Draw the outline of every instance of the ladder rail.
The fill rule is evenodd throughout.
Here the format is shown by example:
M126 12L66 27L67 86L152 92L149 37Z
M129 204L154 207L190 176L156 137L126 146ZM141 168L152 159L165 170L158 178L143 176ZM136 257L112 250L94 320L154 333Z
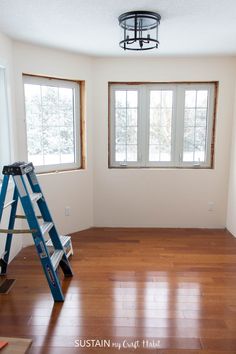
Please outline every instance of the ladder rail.
M0 198L0 223L1 221L3 212L5 203L6 195L7 195L7 191L9 180L9 176L7 175L6 174L3 178L1 189Z
M14 228L16 211L17 210L18 198L18 193L16 187L14 187L13 198L12 202L6 203L5 204L5 200L7 196L7 193L9 181L9 176L5 175L3 178L2 186L0 196L0 221L1 223L3 212L3 211L6 207L11 206L10 216L8 226L8 231L10 228L10 230ZM3 254L1 258L1 269L0 274L2 275L6 274L9 260L10 252L12 241L12 233L8 232L6 237L5 244L5 246Z
M5 248L5 254L3 258L3 260L5 263L1 268L1 274L6 274L8 265L11 247L12 241L12 236L13 236L12 232L9 232L7 235L6 239ZM15 221L15 217L17 209L18 201L18 192L16 186L14 189L13 196L13 200L15 200L15 202L11 205L11 209L8 227L8 230L10 230L14 229Z
M53 246L55 250L62 250L63 252L63 256L59 264L62 269L65 276L69 277L73 276L73 272L69 261L67 257L58 232L52 218L51 214L47 205L36 175L34 171L34 170L27 174L27 178L33 192L36 193L40 193L42 194L42 198L38 200L37 199L37 204L42 215L44 219L45 220L53 223L53 227L49 230L49 235L51 239Z
M11 165L4 166L3 171L4 176L0 196L0 223L2 218L4 208L10 206L11 208L8 225L8 229L0 229L0 232L6 232L7 236L5 246L5 251L1 254L0 265L2 274L6 273L10 252L13 234L22 232L22 230L14 230L15 218L26 219L30 230L24 230L31 233L40 261L53 297L55 301L64 301L64 297L58 274L58 268L61 268L65 276L72 277L73 273L62 242L55 225L40 186L32 163L17 162ZM14 183L13 201L4 204L6 199L8 184L11 175ZM48 233L54 249L54 251L51 255L43 235ZM16 214L19 200L20 200L25 216ZM33 203L37 205L41 215L36 215ZM43 219L43 224L39 224L39 219ZM23 179L26 174L27 180ZM31 189L30 193L28 189Z
M40 227L39 223L34 211L33 205L30 198L23 176L19 175L12 177L19 193L19 197L21 201L22 206L28 222L29 228L37 230L36 232L32 234L33 238L40 260L50 288L55 301L64 301L64 296L60 285L59 280L51 262L51 258L47 249Z
M45 199L42 191L39 184L36 174L32 170L28 175L27 173L27 178L31 187L33 192L36 193L41 193L42 197L41 199L37 200L37 203L40 211L43 216L44 220L48 222L52 222L53 223L53 227L49 230L49 234L51 238L54 248L63 250L63 246L59 237L55 237L60 234L58 233L54 222L53 221L51 214L47 205L45 202Z

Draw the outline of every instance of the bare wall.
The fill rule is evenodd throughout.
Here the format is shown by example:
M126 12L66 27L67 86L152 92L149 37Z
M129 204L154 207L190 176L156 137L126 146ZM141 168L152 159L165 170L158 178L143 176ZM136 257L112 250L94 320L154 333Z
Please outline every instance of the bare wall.
M227 219L226 226L231 233L235 236L236 236L236 91L235 89L234 106L234 111L232 129L232 140L231 149L230 170L229 186L228 191L228 202ZM235 77L236 75L236 64L235 66Z
M11 153L14 160L14 155L16 148L16 143L15 145L16 137L15 121L14 100L14 80L13 73L14 75L13 64L13 54L12 41L6 36L0 33L0 65L6 69L6 80L8 97L9 123L10 128L11 132L10 134L12 149ZM13 239L10 256L10 260L15 257L16 254L21 250L22 246L22 237L23 236L19 235ZM8 226L8 222L9 210L6 209L3 214L1 226L4 228ZM1 235L0 240L0 254L4 250L6 237L3 235ZM9 192L7 196L7 201L12 200L12 185L10 185Z
M214 58L147 58L111 58L94 60L93 70L94 96L93 102L94 110L94 226L159 227L177 227L224 228L226 223L227 194L231 129L235 83L235 58ZM213 170L187 169L108 169L108 81L151 81L155 82L190 81L213 81L219 81L219 86L215 154L215 166ZM208 202L214 202L214 210L209 213L208 208Z
M40 175L39 179L58 229L62 233L69 233L88 228L93 225L93 185L92 181L93 175L92 171L93 167L92 146L92 109L91 92L92 88L91 77L91 61L88 57L76 55L57 50L15 42L14 47L15 83L16 93L16 102L18 137L18 159L24 159L24 150L22 142L25 137L23 84L22 81L22 73L45 75L53 77L69 79L86 80L86 155L87 161L85 170L81 170ZM71 206L71 216L65 216L65 206ZM29 240L24 244L28 244Z
M17 42L12 42L3 35L0 45L0 59L5 58L9 66L11 88L16 92L15 104L11 104L15 119L13 126L13 135L18 138L14 160L24 159L23 139L25 139L22 73L38 74L86 81L86 145L87 165L85 170L40 175L39 178L60 233L67 233L84 229L92 226L163 227L194 227L223 228L226 224L227 197L230 160L230 147L236 72L236 58L145 58L91 58L61 51ZM215 166L213 170L161 169L108 169L108 81L181 81L213 81L219 81L215 157ZM236 235L236 227L233 223L236 190L233 182L235 173L232 167L228 214L228 223ZM20 236L14 247L14 255L21 248L22 242ZM65 217L65 206L71 206L71 216ZM208 202L214 202L214 211L208 212ZM32 242L30 237L23 238L24 247ZM232 166L234 166L234 155L232 155Z

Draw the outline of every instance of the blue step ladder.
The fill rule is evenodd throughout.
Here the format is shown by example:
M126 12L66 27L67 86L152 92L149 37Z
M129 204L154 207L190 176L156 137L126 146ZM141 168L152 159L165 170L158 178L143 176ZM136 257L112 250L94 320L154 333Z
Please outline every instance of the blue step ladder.
M7 235L4 253L0 254L0 264L1 270L0 275L6 275L13 234L31 233L38 254L52 294L54 301L59 302L64 301L64 297L61 286L58 273L60 267L66 277L72 277L73 273L68 259L64 250L62 241L63 237L58 234L56 227L53 221L40 186L32 163L18 162L11 165L4 166L3 171L3 178L0 196L0 224L1 222L4 208L11 207L9 220L8 229L0 229L0 233L6 233ZM14 230L15 218L25 218L28 222L30 230ZM6 199L10 175L14 182L14 189L12 201L6 203ZM55 250L52 254L49 253L44 236L47 232ZM17 215L17 210L18 200L20 200L25 215ZM36 215L33 203L37 203L41 216ZM41 226L38 220L43 219L43 223Z

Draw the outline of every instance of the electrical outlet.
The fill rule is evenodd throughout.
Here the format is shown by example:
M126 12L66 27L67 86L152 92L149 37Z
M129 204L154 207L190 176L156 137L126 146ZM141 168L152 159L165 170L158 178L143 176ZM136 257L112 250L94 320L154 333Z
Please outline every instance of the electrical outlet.
M65 216L70 216L70 213L71 209L68 205L66 208L65 206Z
M210 212L214 211L214 202L208 202L208 211Z

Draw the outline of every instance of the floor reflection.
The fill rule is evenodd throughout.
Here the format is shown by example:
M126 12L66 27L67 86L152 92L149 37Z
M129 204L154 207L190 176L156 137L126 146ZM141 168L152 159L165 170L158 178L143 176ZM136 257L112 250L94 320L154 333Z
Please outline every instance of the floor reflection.
M201 285L197 282L178 282L175 289L175 295L174 299L175 305L177 311L181 311L184 313L190 311L194 311L199 312L201 308ZM181 318L176 317L175 320L175 324L174 328L176 336L182 337L187 336L186 332L188 331L188 336L192 338L198 338L200 333L199 334L200 325L198 319L191 319Z
M125 327L129 327L127 333L130 337L136 337L137 335L138 320L137 307L137 282L120 282L120 287L113 287L113 314L114 336L126 336L123 328Z

